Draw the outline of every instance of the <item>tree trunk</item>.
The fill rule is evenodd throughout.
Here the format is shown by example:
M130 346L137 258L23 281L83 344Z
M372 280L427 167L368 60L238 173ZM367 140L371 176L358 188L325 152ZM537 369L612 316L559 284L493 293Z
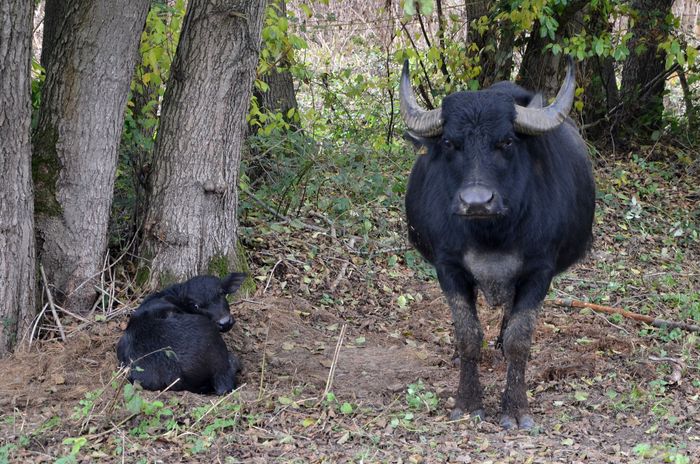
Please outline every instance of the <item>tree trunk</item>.
M666 80L662 76L665 70L665 52L656 47L668 34L665 18L670 12L674 0L633 0L632 7L636 13L636 20L631 29L633 35L628 44L630 54L625 61L622 73L621 86L621 95L625 105L616 125L619 129L628 128L637 133L640 125L648 129L649 133L661 127L663 110L663 94Z
M281 112L285 121L296 127L296 118L288 118L287 113L292 109L297 110L298 106L296 98L293 80L289 67L292 64L286 51L283 51L283 55L279 57L278 61L271 69L261 74L260 79L267 84L268 88L264 93L254 88L254 93L259 103L260 111L274 113ZM279 17L286 17L286 4L285 0L271 0L270 7L274 8ZM256 128L252 128L254 132Z
M532 29L523 57L517 80L518 84L529 90L541 92L546 97L553 97L558 92L561 82L559 70L562 55L555 55L550 51L545 51L545 46L553 40L547 37L541 37L539 22ZM563 36L573 19L586 4L589 0L574 0L566 5L556 18L559 25L555 37L555 41ZM578 24L573 27L580 27Z
M241 150L243 144L252 85L259 53L265 3L254 0L191 0L188 7L167 90L164 99L162 115L156 142L150 188L151 197L144 227L143 255L152 262L149 283L154 286L203 272L221 274L237 265L237 187Z
M33 200L30 163L31 157L30 133L31 113L30 78L32 18L32 2L25 0L0 0L0 170L2 177L0 184L0 357L5 356L14 348L19 336L28 326L34 313L35 259L33 228Z
M474 31L469 30L467 37L467 50L473 44L477 46L479 63L481 70L478 79L480 88L485 88L498 81L509 80L513 64L513 55L514 37L509 23L505 21L498 22L492 17L490 27L481 35ZM470 24L484 16L493 16L492 8L494 0L483 0L475 1L467 0L465 4L467 20Z
M579 85L584 88L583 99L584 103L583 112L583 123L592 126L586 130L586 137L594 139L600 139L609 135L610 126L604 123L605 118L610 110L618 104L619 98L614 58L610 56L600 56L594 55L583 62L581 67L582 71ZM600 36L607 33L612 35L613 27L607 15L596 12L590 16L587 28L588 33L592 36Z
M102 271L107 241L107 230L123 116L130 80L136 60L140 34L143 29L149 4L148 0L125 0L118 2L106 0L47 0L47 25L44 47L48 55L42 54L46 71L38 123L32 139L34 151L32 165L35 188L35 206L38 261L44 266L50 284L55 287L58 303L79 313L91 308L96 296L95 286ZM58 11L62 13L60 20L49 15Z

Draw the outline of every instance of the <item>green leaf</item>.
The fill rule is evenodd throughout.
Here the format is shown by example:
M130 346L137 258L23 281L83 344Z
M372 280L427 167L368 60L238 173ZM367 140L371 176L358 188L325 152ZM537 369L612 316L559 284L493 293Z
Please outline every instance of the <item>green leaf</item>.
M352 405L350 403L346 402L345 402L341 405L340 410L340 412L344 414L348 414L352 413L353 409Z

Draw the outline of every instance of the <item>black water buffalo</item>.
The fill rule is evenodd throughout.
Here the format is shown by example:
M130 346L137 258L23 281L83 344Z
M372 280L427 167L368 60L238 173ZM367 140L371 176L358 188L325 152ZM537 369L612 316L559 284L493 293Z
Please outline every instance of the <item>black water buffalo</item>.
M123 365L130 366L129 381L138 382L147 390L162 390L173 384L171 390L186 390L198 393L210 393L223 394L236 388L236 377L239 370L238 360L228 350L220 333L230 330L234 323L230 313L226 295L236 292L246 277L245 273L233 273L222 279L211 276L197 276L183 283L173 285L160 292L149 295L132 315L125 332L117 344L117 357Z
M530 414L526 393L525 372L538 310L555 275L565 270L584 255L590 246L595 197L594 182L585 144L567 115L573 102L575 83L573 62L569 60L566 78L554 102L543 108L541 98L512 83L501 82L483 91L454 93L444 98L441 108L428 111L419 108L410 85L408 62L404 63L400 89L401 112L408 129L407 136L425 153L418 157L411 172L406 199L409 240L436 269L440 285L451 309L455 328L456 350L460 359L459 387L451 417L456 420L466 412L483 419L482 394L477 365L482 345L483 335L476 309L477 288L481 290L490 305L502 305L504 312L497 344L502 348L507 364L506 386L502 398L501 425L505 428L530 428L535 424Z

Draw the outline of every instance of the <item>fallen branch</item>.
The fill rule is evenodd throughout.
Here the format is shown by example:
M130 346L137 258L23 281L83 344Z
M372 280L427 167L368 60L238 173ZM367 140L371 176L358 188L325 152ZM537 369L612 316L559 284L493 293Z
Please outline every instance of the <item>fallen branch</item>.
M331 390L334 378L339 355L343 341L345 336L346 328L346 324L343 324L339 334L332 361L329 371L326 384L323 392L319 401L319 403L323 401Z
M548 301L557 305L575 308L587 308L597 312L612 314L618 314L626 318L632 319L637 321L644 322L655 327L672 329L677 328L688 331L695 332L700 332L700 326L681 322L670 321L636 313L619 308L606 306L569 299L553 299Z
M40 265L40 271L42 279L45 289L52 315L56 324L62 341L65 342L66 340L66 336L62 325L57 313L56 306L54 303L53 297L44 270L43 265Z

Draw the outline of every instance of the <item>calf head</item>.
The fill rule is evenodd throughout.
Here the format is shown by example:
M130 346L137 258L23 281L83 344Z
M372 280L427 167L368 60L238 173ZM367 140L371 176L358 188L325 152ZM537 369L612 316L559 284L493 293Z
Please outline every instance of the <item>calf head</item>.
M220 332L226 332L234 326L234 320L230 313L227 295L235 293L246 278L246 273L232 273L223 278L212 276L197 276L185 282L171 286L159 294L162 298L174 304L180 309L188 312L201 314L205 315L218 325Z

